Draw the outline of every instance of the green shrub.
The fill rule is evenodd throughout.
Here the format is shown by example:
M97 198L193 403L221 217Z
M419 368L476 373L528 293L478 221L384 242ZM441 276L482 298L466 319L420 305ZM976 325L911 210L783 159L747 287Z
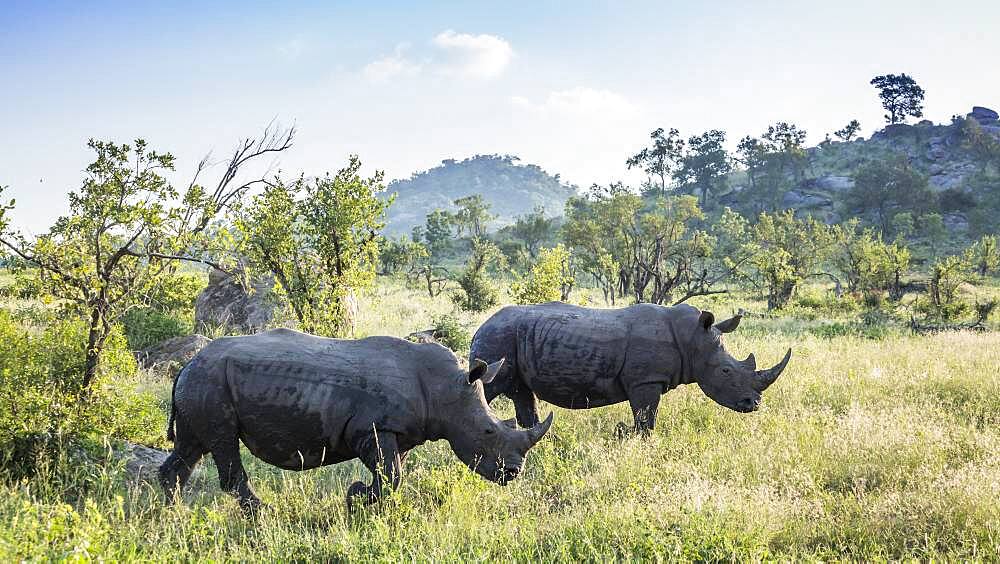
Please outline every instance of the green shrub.
M479 270L467 269L458 282L461 289L451 294L452 301L462 310L473 312L483 312L499 303L499 293L496 287L483 271Z
M541 250L537 261L528 275L514 282L511 287L511 293L515 303L526 304L540 303L567 299L575 280L569 270L570 253L560 244L553 248Z
M122 321L126 339L131 350L142 350L171 338L193 333L193 318L181 319L180 314L162 312L152 308L137 308L126 313Z
M159 440L162 416L153 396L136 392L137 366L121 331L115 327L106 343L99 375L88 391L81 386L84 369L87 325L81 319L71 318L55 322L40 334L26 333L7 312L0 313L0 466L7 475L20 476L33 474L37 467L69 445L97 444L103 437L149 442Z
M435 338L438 342L456 352L460 352L469 351L471 339L471 334L466 325L462 324L458 318L450 314L443 314L432 319L433 326L435 329L434 334Z

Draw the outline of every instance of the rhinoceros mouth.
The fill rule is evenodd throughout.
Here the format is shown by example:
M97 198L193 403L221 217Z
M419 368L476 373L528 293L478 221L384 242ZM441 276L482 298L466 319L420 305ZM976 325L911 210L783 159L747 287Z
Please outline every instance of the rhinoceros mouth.
M519 475L521 471L521 467L504 467L499 476L497 480L499 484L504 485L512 481Z

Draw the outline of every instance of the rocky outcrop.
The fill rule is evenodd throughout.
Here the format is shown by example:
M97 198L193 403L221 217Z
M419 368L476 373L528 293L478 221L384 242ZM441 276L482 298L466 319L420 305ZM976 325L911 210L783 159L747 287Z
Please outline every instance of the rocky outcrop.
M137 359L141 367L165 373L172 377L203 348L212 340L199 334L173 338L158 344L137 354Z
M979 106L974 106L972 112L968 114L969 118L974 119L982 125L991 125L1000 120L1000 114L991 109Z
M227 331L243 333L254 333L260 331L273 324L281 303L273 291L273 280L266 278L254 282L252 291L247 291L236 277L214 269L210 274L208 286L199 294L195 306L195 318L196 330L204 331L220 327Z

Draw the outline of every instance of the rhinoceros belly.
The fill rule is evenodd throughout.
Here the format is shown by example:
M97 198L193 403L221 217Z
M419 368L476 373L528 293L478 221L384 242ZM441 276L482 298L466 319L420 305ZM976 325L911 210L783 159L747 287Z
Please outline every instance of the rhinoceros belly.
M356 456L343 436L350 417L357 411L353 396L357 392L337 386L296 382L286 382L276 379L267 384L250 386L234 393L242 441L255 456L280 468L294 470L305 470L350 459Z

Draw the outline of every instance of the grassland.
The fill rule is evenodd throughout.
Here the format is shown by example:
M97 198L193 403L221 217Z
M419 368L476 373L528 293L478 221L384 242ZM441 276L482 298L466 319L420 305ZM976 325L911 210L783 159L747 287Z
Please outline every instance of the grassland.
M232 499L218 491L212 464L203 464L181 506L165 507L155 486L127 482L119 464L62 464L48 476L0 485L0 560L355 560L405 561L738 560L1000 560L1000 334L953 333L919 337L893 330L877 339L817 329L832 321L800 319L748 320L726 343L738 358L753 350L762 363L776 361L789 345L796 352L786 373L766 394L763 409L745 416L718 407L691 385L665 395L656 431L650 439L614 439L614 426L629 418L626 405L576 412L558 409L552 433L530 453L524 474L507 488L489 484L464 468L442 442L425 445L410 455L401 491L379 507L349 516L342 501L348 483L369 477L357 462L304 473L283 472L245 456L255 488L269 507L255 520L244 519ZM428 327L432 316L452 309L445 298L430 299L397 284L382 284L362 305L357 334L403 334ZM143 385L166 402L170 382L149 375ZM722 298L698 304L727 315L740 303ZM495 406L502 416L512 415L512 407L500 400ZM461 317L474 327L485 315Z

